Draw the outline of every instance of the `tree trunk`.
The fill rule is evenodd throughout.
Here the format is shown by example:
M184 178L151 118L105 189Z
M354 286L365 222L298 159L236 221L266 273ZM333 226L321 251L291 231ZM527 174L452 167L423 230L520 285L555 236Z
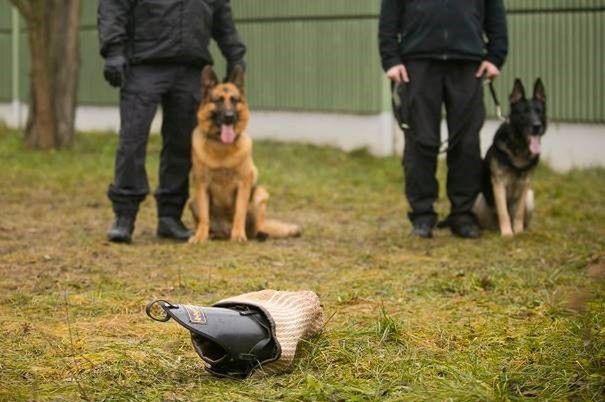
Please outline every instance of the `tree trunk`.
M51 62L55 69L54 91L55 95L56 135L56 142L59 147L69 146L73 143L75 128L75 117L78 77L80 61L79 56L79 41L78 35L80 11L80 0L54 0L58 2L55 8L53 34L52 38L54 42L53 46L54 52L51 56Z
M37 7L33 10L31 18L27 20L30 51L31 56L30 79L30 108L25 133L25 142L28 147L46 149L56 146L56 131L55 118L52 104L51 71L48 61L47 26L44 22L46 7Z
M25 133L25 142L28 147L43 149L56 148L70 145L74 137L75 113L79 65L78 24L80 13L80 0L10 0L17 6L27 22L31 58L30 81L30 108Z

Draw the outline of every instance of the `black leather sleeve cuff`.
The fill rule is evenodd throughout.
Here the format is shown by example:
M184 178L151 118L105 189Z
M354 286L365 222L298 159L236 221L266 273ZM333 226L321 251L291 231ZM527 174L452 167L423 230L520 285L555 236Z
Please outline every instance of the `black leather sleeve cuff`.
M492 55L488 55L490 54L486 55L485 60L490 62L500 69L501 69L504 63L504 59L503 61L502 58Z
M391 68L397 65L403 64L402 60L398 57L390 57L392 58L387 58L382 60L382 65L384 72L386 72Z

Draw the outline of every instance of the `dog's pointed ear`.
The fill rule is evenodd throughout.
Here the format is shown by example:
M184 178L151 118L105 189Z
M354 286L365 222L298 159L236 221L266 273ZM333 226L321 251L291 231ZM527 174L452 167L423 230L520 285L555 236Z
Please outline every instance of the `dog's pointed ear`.
M541 78L538 78L535 83L534 86L533 95L534 99L544 102L546 101L546 98L544 86L542 82Z
M512 93L510 95L509 99L511 104L517 103L518 102L526 98L524 86L523 85L521 79L517 78L516 78L514 82Z
M237 64L235 65L234 65L229 75L228 80L230 82L234 84L240 91L244 92L244 69L242 65L241 64Z
M202 99L205 99L208 95L211 89L215 87L219 82L217 77L214 71L210 65L208 65L203 68L201 76L202 95Z

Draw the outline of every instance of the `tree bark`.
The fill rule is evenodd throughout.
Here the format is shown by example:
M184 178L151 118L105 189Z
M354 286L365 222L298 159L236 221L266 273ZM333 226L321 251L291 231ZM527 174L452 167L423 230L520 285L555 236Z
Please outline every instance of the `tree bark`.
M79 41L78 35L80 11L80 0L54 0L58 2L56 6L54 17L55 25L53 29L54 52L51 56L55 71L54 89L55 95L56 139L58 147L69 146L73 143L75 127L75 117L78 75L80 62L79 57Z
M30 18L26 19L31 57L30 76L30 107L25 132L25 144L32 148L48 149L55 146L56 131L55 126L55 118L52 105L51 74L51 67L48 63L47 26L45 19L48 4L36 4L32 4L32 12Z
M78 27L81 0L11 0L17 7L27 22L31 58L30 81L30 108L25 133L25 142L28 147L43 149L57 148L71 145L74 137L75 113L79 64L79 54Z

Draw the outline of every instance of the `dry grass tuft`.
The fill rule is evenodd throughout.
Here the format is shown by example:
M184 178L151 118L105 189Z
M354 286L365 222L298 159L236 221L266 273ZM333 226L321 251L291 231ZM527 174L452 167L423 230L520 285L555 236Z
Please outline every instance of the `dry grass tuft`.
M605 280L605 257L601 257L594 261L589 265L587 270L587 274L590 278L598 280Z

